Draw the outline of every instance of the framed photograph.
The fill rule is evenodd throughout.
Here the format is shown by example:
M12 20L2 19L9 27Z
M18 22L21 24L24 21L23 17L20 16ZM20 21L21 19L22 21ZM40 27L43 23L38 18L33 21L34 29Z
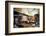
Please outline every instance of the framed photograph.
M30 2L26 2L14 1L5 1L5 34L8 35L13 35L20 34L24 34L37 33L44 33L45 31L45 4L43 3Z

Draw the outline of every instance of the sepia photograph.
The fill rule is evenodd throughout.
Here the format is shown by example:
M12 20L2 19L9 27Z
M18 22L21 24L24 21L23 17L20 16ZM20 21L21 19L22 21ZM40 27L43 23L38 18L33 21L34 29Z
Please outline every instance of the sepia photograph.
M40 17L39 12L40 12L39 9L35 8L14 8L13 11L14 9L13 13L14 11L13 17L14 15L14 28L18 28L31 27L39 27L40 26L39 21L39 15Z
M35 2L26 2L14 1L6 1L5 4L5 33L6 35L10 35L23 34L27 34L40 33L44 33L45 31L45 17L44 19L45 15L44 17L45 13L45 4L44 3L40 3L39 1L39 3Z

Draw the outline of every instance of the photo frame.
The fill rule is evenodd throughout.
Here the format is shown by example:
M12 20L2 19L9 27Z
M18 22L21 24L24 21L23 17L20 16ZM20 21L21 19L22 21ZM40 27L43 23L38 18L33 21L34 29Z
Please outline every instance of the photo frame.
M5 33L6 35L10 35L23 34L28 34L33 33L31 34L36 33L44 33L45 31L45 3L41 3L33 2L26 2L14 1L5 1ZM35 12L35 13L34 14L34 12Z

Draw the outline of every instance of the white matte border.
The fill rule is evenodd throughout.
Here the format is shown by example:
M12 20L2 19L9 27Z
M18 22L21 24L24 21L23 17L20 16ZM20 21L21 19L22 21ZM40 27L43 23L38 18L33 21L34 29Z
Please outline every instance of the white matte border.
M28 4L16 3L9 3L9 10L8 8L9 12L9 33L13 33L24 32L30 32L39 31L43 31L43 5L38 5L34 4L36 5L32 4ZM34 27L22 28L13 28L13 8L39 8L40 10L40 27Z

